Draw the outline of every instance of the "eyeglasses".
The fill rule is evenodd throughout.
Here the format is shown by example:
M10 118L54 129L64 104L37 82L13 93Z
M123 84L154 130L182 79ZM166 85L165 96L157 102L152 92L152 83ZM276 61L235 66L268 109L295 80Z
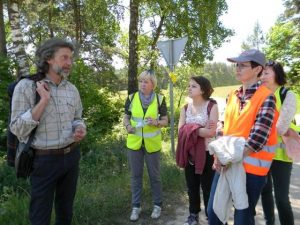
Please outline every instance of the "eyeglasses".
M246 67L251 67L251 65L248 65L237 63L236 62L235 67L242 70L243 69L248 68Z

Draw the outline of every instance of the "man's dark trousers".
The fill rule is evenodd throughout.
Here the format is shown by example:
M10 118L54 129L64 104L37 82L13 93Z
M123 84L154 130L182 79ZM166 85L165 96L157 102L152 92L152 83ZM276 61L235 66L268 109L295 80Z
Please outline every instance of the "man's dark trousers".
M54 199L56 215L56 221L55 225L71 225L73 210L73 204L76 191L76 188L79 171L80 150L78 146L69 153L64 155L48 155L36 156L34 161L33 170L30 176L31 190L31 195L29 215L30 219L32 225L48 225L50 224L53 201Z

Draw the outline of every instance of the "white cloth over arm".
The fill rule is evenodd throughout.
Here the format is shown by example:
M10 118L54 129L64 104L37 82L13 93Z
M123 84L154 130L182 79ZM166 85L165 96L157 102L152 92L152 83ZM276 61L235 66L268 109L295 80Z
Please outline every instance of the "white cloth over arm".
M215 154L223 165L231 164L226 171L222 171L219 178L214 198L213 207L214 212L223 223L226 223L228 220L231 208L233 203L235 208L240 210L248 208L248 198L246 190L246 174L242 163L244 146L245 146L245 139L241 137L223 136L209 144L208 147L210 154Z

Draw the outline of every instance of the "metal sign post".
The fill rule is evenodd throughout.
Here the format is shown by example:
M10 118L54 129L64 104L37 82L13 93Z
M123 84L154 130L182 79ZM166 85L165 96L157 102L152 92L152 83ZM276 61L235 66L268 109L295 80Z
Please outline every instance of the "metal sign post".
M170 72L174 71L175 66L179 60L182 52L185 46L187 41L187 37L182 38L173 40L161 41L158 42L157 45L163 56L168 65ZM175 155L174 126L174 108L173 87L173 83L171 80L170 85L170 124L171 148L173 155Z

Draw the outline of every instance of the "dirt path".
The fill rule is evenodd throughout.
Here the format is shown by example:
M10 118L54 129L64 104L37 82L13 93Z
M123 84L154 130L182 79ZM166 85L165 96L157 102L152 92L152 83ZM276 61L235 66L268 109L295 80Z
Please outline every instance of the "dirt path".
M182 225L186 219L188 215L188 209L187 196L178 196L178 198L174 201L174 205L165 205L162 214L161 218L157 220L150 219L151 209L143 209L139 221L135 222L121 223L128 225ZM300 175L299 177L300 171L300 162L294 165L292 172L292 177L290 190L290 194L295 221L295 224L300 224ZM261 204L260 201L256 209L257 213L256 220L256 225L265 225ZM208 224L208 223L204 215L203 210L200 214L200 218L199 225L204 225ZM279 225L278 216L276 210L276 225ZM233 225L232 215L228 225Z
M300 171L300 163L296 163L298 164L294 164L291 181L290 192L291 201L294 214L295 224L300 224L300 175L299 177ZM186 205L185 206L181 206L177 207L176 211L176 215L174 219L170 218L171 219L164 224L167 225L182 225L188 215L188 209ZM265 225L261 204L260 201L256 209L257 213L256 220L256 225ZM199 224L202 225L208 224L205 217L203 212L201 212L200 215L200 219ZM278 225L280 224L278 219L277 210L276 213L276 224ZM232 216L230 221L229 221L228 225L233 225Z
M175 196L174 204L168 204L164 206L161 218L157 220L150 219L151 209L143 209L139 221L135 222L122 223L122 225L169 225L182 225L185 221L188 215L188 209L187 196ZM293 210L294 214L295 223L296 225L300 224L300 163L295 163L292 172L291 184L290 189L290 196ZM265 225L261 204L260 201L256 208L257 215L256 218L256 225ZM208 224L202 208L199 220L199 225L204 225ZM216 98L217 102L221 110L225 107L225 99L221 98ZM300 125L300 114L296 115L297 124ZM279 225L279 223L277 211L275 211L276 215L276 225ZM232 216L227 225L233 225Z

